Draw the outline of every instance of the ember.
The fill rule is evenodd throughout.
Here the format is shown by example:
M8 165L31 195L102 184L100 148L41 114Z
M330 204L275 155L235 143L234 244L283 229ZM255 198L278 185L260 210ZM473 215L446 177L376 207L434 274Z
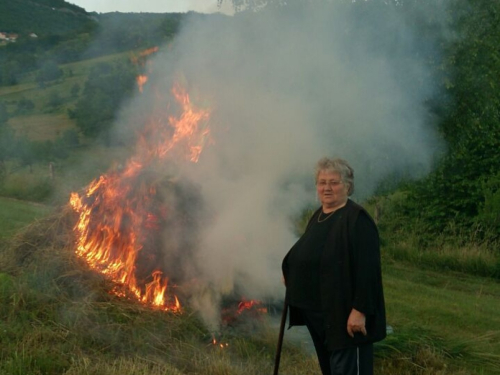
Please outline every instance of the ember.
M224 325L229 326L234 326L238 325L242 323L246 323L247 318L258 321L264 314L267 314L267 307L265 307L261 301L253 300L249 300L243 299L237 303L224 304L227 306L222 309L222 321Z
M258 312L263 313L267 313L267 309L266 307L262 307L262 303L260 301L252 300L249 301L243 300L238 304L238 314L240 314L244 311L253 309Z
M212 334L212 339L211 343L213 346L217 346L221 348L222 349L227 348L229 345L230 344L226 342L222 342L220 338L219 341L215 336L215 334Z

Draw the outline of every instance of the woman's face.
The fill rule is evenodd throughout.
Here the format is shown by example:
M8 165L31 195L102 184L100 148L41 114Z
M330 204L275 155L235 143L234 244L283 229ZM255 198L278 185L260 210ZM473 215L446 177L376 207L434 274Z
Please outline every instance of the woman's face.
M344 205L348 198L348 186L342 181L339 173L328 170L324 170L319 173L316 183L317 193L319 198L324 208L338 208Z

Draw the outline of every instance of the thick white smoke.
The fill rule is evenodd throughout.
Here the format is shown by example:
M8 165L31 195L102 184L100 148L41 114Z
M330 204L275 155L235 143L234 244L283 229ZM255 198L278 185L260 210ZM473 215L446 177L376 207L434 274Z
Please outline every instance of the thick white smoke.
M352 6L313 5L232 17L196 16L187 22L173 45L153 60L154 72L150 79L157 89L169 92L174 75L181 73L189 86L203 97L213 110L210 126L213 144L206 145L198 163L185 166L180 173L199 187L203 200L213 214L202 226L201 244L195 260L196 276L204 285L191 303L205 313L207 321L217 321L217 305L222 295L235 290L249 298L280 297L285 293L281 278L281 260L295 240L290 217L305 207L316 204L313 183L315 162L322 156L338 156L347 159L354 168L358 200L370 194L382 178L394 173L427 170L430 166L436 143L429 113L423 103L433 94L433 77L418 57L421 46L429 53L430 45L422 44L394 6L371 14L369 8L364 12L354 12ZM148 98L144 94L129 105L133 108Z

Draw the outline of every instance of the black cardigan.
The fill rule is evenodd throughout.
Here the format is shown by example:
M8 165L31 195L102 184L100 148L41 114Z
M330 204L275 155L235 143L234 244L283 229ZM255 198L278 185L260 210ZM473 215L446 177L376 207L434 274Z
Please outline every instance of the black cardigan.
M348 200L342 212L342 216L332 224L321 258L320 275L320 296L323 309L328 350L334 350L341 349L374 342L382 340L386 335L386 329L385 308L382 283L378 232L375 224L369 215L360 205ZM357 332L352 339L347 332L347 320L353 307L366 315L366 323L367 337ZM370 220L376 233L376 243L365 247L361 239L364 233L355 233L355 224L359 215L366 215ZM295 325L305 325L297 307L289 306L290 312L289 327ZM286 284L288 270L286 260L289 253L284 258L282 266ZM307 227L308 228L321 212L321 207L313 215Z

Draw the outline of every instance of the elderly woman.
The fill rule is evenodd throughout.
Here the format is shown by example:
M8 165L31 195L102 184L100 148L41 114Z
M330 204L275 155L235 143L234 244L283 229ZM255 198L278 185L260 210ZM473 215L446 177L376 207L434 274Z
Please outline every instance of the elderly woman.
M316 174L316 187L321 206L312 216L303 234L284 258L282 265L286 288L286 299L290 312L289 325L306 325L312 338L323 375L368 375L373 373L373 343L383 339L386 334L385 310L382 285L378 231L374 222L368 213L360 206L348 198L354 191L353 170L345 160L323 158L317 163Z

